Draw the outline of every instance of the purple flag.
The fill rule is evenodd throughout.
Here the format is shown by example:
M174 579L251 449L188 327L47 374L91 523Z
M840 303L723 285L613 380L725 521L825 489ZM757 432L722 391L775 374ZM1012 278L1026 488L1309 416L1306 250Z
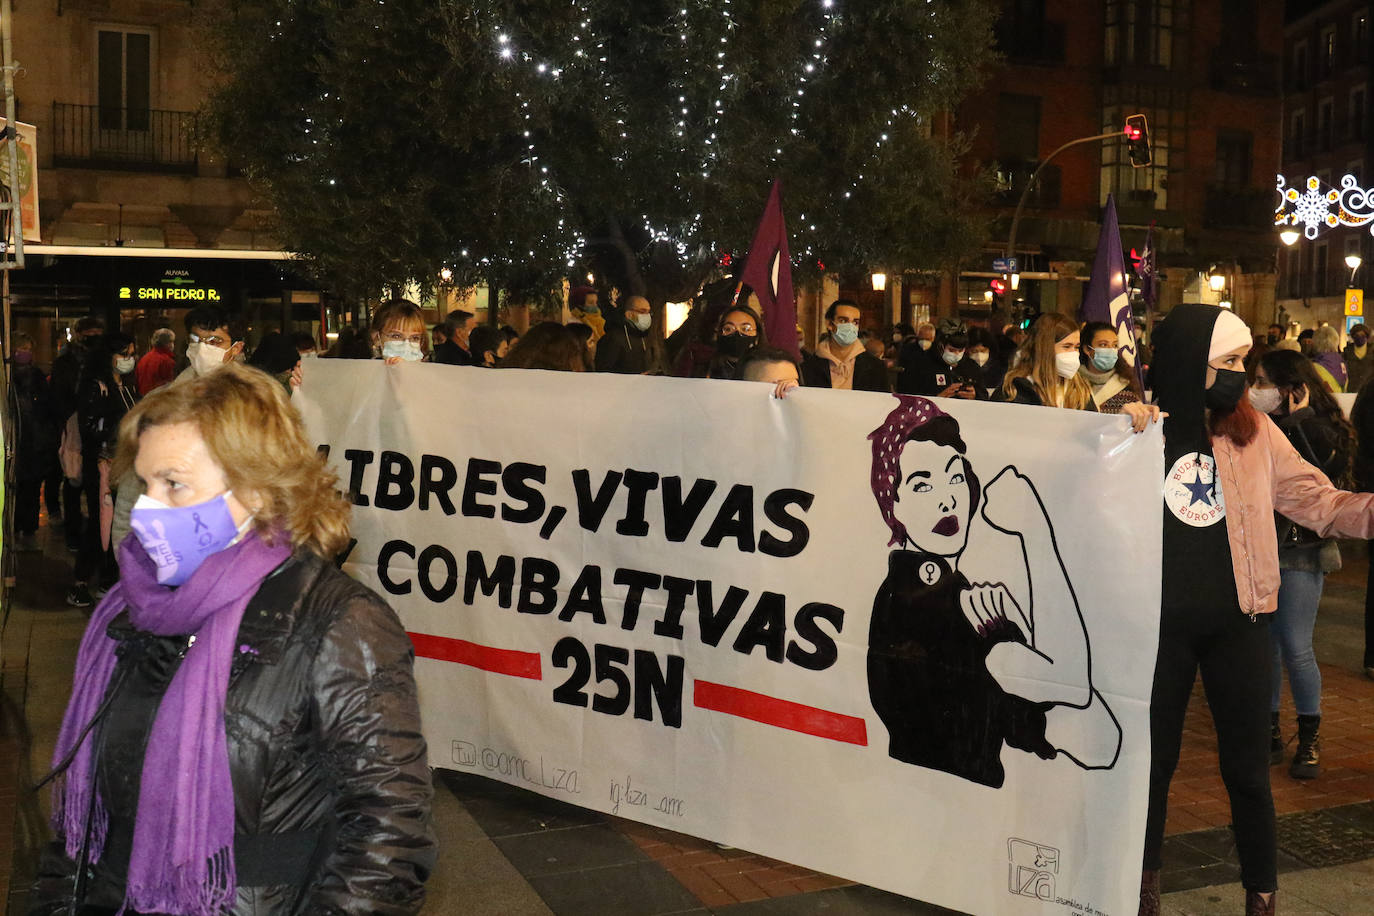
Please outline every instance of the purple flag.
M780 195L780 182L775 179L740 277L742 283L749 286L758 298L769 344L787 351L795 359L799 358L796 334L797 315L790 270L790 257Z
M1114 196L1109 194L1104 212L1094 264L1079 315L1084 321L1105 322L1117 329L1120 357L1140 375L1129 296L1129 291Z
M1140 282L1142 298L1147 309L1152 312L1157 305L1158 293L1157 261L1152 237L1154 222L1150 226L1141 252L1137 260L1136 271Z

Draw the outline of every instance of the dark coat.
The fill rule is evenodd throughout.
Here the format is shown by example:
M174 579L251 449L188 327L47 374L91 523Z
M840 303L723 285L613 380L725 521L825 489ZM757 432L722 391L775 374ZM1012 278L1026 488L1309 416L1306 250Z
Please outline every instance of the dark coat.
M437 859L429 813L432 787L420 725L411 644L395 613L377 595L312 554L299 551L264 581L248 605L238 635L224 711L235 805L235 857L239 881L235 916L315 913L402 916L420 911L426 880ZM120 775L139 771L156 707L185 650L187 639L137 633L122 614L108 631L121 644L113 684L127 671L117 702L96 732L100 789L111 816L105 852L87 889L85 914L113 914L121 904L132 825L139 782ZM58 838L45 852L29 905L36 916L64 912L73 889L73 866Z
M1348 343L1341 354L1347 370L1348 376L1346 391L1357 392L1361 390L1366 382L1374 375L1374 345L1367 346L1364 358L1356 356L1354 343Z
M83 460L91 462L104 455L112 455L120 421L138 399L133 375L126 376L122 386L112 380L102 381L88 374L82 377L78 393L76 410L81 438Z
M902 352L901 372L898 378L898 393L931 397L938 395L955 383L971 386L975 389L977 399L986 400L988 395L984 369L966 355L952 368L939 355L933 355L933 351L923 351L917 346L908 346Z
M1351 412L1351 421L1356 431L1356 451L1354 457L1354 474L1356 487L1362 492L1374 492L1374 385L1367 383L1360 389Z
M17 480L27 482L44 480L56 467L59 433L55 421L48 382L39 369L31 365L13 367L10 392L15 420L15 472Z
M49 380L54 414L55 425L60 429L76 409L79 384L84 366L86 355L84 345L72 342L54 359Z
M432 353L432 362L441 364L460 365L475 365L475 361L469 351L462 348L454 342L450 340L435 346Z
M611 329L597 342L595 364L596 371L626 374L641 374L652 368L653 360L648 334L622 324Z
M1352 454L1350 438L1342 426L1317 414L1311 407L1304 407L1285 416L1274 418L1276 424L1289 440L1304 460L1321 470L1336 487L1346 488L1350 483L1351 460ZM1314 532L1276 513L1276 525L1280 548L1319 544L1323 539Z
M852 389L856 390L886 392L890 391L886 366L882 360L866 352L861 350L855 360ZM812 354L803 359L801 367L803 385L807 387L816 387L827 388L831 387L831 362L822 355Z

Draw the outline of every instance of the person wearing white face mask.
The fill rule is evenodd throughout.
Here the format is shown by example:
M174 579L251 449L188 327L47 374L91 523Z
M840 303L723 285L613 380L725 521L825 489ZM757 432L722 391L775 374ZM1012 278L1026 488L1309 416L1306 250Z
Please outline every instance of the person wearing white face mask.
M1135 371L1119 356L1119 337L1116 329L1104 322L1088 322L1081 331L1080 374L1090 385L1094 402L1098 411L1105 414L1120 414L1127 403L1143 402Z
M980 365L969 356L970 340L968 332L961 324L950 322L936 338L933 350L925 354L909 351L898 380L898 393L966 399L986 399L987 395Z
M862 313L855 302L841 298L831 303L825 315L830 336L818 344L814 354L803 361L802 372L806 387L825 387L848 390L889 391L887 368L882 360L869 353L859 336Z
M978 367L977 382L981 397L990 394L1002 385L1006 368L996 357L997 343L993 333L986 329L976 326L969 329L967 356Z
M191 310L184 319L187 336L186 356L190 364L177 378L178 382L206 374L239 357L244 349L243 335L231 329L231 322L227 313L215 306L201 306Z
M428 355L425 320L418 305L403 299L391 299L381 304L373 314L371 336L375 354L386 361L388 366L404 362L411 363L420 362Z
M655 361L649 332L652 324L652 315L649 301L641 296L629 296L624 299L621 310L621 320L617 325L608 325L606 333L596 344L595 367L597 372L610 372L624 374L643 374L654 367Z
M1079 373L1080 332L1077 323L1060 313L1046 313L1036 319L1019 351L1020 358L1008 373L994 400L1097 411L1088 382Z

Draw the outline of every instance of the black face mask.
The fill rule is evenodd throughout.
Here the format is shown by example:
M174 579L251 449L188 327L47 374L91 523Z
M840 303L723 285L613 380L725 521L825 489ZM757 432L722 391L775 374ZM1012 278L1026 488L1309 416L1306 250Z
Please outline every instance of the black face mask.
M1280 339L1277 335L1271 334L1267 336L1268 344L1272 346L1278 343Z
M754 347L757 338L735 333L718 335L716 342L716 350L718 355L737 360Z
M1245 394L1247 383L1246 373L1241 371L1217 369L1215 382L1206 390L1205 403L1209 409L1224 410L1234 408Z

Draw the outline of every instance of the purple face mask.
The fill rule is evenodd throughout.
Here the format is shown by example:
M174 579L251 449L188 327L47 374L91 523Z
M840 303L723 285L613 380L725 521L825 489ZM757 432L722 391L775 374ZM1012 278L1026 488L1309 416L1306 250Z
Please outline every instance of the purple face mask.
M227 493L201 503L183 507L168 506L144 494L137 501L131 511L131 527L143 547L155 564L157 581L161 585L178 586L186 582L207 557L230 545L241 531L235 524L226 499Z

